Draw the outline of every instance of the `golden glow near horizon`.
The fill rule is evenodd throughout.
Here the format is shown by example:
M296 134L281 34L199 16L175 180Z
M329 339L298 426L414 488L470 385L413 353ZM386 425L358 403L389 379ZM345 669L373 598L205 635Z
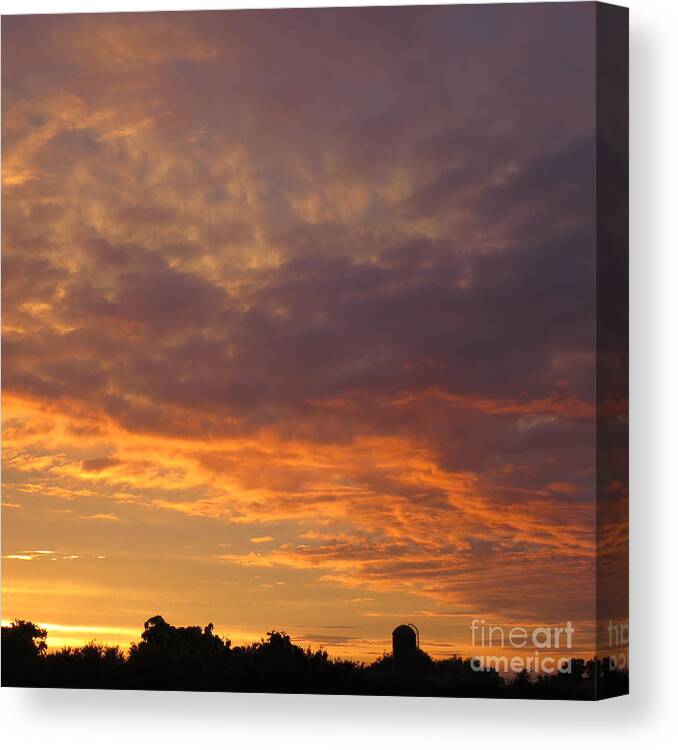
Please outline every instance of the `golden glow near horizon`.
M50 647L96 639L126 646L156 613L174 624L208 624L237 643L257 639L274 628L335 653L369 660L389 649L391 629L401 621L418 623L424 647L435 656L468 652L472 617L509 624L577 622L580 650L590 649L594 594L594 365L592 301L572 296L584 283L593 222L587 202L594 97L586 98L591 62L568 46L569 34L584 34L532 9L542 37L511 26L511 40L465 16L423 8L415 35L405 9L385 17L376 11L45 16L3 18L3 617L50 623Z

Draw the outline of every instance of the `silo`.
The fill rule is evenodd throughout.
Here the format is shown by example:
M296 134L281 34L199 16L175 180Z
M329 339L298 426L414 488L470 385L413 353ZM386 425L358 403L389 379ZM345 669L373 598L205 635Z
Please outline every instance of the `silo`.
M392 634L393 654L393 661L394 669L399 670L405 670L413 668L416 663L419 644L419 636L418 629L413 624L401 624L394 629Z

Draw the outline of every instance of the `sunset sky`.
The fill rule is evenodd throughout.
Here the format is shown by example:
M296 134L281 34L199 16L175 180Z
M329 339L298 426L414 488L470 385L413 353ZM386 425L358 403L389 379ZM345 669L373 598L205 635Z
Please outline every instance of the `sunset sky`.
M435 655L468 651L472 617L504 624L577 624L576 647L589 650L594 607L595 498L594 221L594 10L586 4L4 17L2 24L3 622L18 617L49 625L51 646L95 639L125 645L138 637L145 619L160 612L172 624L208 624L237 642L253 640L275 627L336 653L371 659L390 647L390 632L400 621L418 624L424 649Z

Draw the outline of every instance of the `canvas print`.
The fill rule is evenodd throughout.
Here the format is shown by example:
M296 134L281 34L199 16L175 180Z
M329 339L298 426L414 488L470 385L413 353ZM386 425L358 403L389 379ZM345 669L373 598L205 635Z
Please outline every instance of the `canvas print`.
M628 18L626 9L597 3L569 3L16 16L2 18L2 686L595 700L628 693Z

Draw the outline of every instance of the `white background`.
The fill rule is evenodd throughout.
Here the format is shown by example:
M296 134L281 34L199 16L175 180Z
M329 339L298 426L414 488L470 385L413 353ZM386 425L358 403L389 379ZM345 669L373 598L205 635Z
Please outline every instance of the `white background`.
M0 745L10 748L106 748L162 746L163 750L216 747L335 748L378 746L393 748L451 747L476 748L526 748L653 747L675 739L676 691L678 683L678 620L676 616L676 550L678 543L676 472L678 445L676 440L678 369L678 315L676 218L678 199L676 194L678 121L678 3L674 0L629 0L631 23L631 582L631 696L595 703L221 694L163 693L1 689L0 694ZM0 2L2 13L145 10L379 4L406 4L396 2L235 2L202 0L193 7L180 0L69 0Z

